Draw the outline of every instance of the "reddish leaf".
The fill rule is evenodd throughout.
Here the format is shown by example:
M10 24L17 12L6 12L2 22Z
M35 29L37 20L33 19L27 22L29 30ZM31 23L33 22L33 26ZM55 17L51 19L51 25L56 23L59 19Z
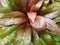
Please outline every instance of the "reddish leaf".
M5 25L3 26L9 25L20 24L24 23L28 20L25 18L7 18L3 19L0 19L0 25Z
M19 4L21 11L26 12L27 12L28 8L28 4L30 0L20 0L20 6Z
M42 30L46 29L47 26L45 20L44 21L44 17L40 16L37 16L34 22L35 23L31 23L30 21L32 28L33 26L34 30L38 32Z
M30 9L32 5L36 4L39 0L30 0L29 4L28 5L29 10Z
M0 18L10 18L14 17L14 18L18 17L22 18L27 16L22 12L16 11L14 12L9 12L0 16Z
M22 25L17 32L17 34L14 41L14 45L30 45L31 41L31 27L28 25Z
M35 4L30 8L30 12L38 12L39 8L42 6L43 2L43 0L40 0L39 2Z
M52 20L48 18L45 18L45 20L47 24L47 28L51 31L55 33L60 36L60 27Z
M34 23L35 18L36 18L37 13L35 12L29 12L31 13L27 13L29 21L32 23Z

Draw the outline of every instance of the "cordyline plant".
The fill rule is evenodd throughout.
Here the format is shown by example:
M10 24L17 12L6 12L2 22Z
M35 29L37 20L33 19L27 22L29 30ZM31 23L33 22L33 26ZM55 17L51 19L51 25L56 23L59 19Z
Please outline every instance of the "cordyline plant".
M59 14L60 16L60 7L59 3L58 3L53 0L0 0L0 45L55 45L55 40L54 42L53 36L56 35L60 36L60 29L59 25L60 19Z

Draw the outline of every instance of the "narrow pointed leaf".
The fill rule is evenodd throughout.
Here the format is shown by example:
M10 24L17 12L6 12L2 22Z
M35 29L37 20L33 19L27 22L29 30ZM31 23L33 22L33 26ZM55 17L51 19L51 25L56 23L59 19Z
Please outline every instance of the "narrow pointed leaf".
M13 12L10 12L3 14L0 15L0 18L9 18L16 17L14 18L19 17L26 17L26 15L24 13L17 11Z
M20 25L13 25L15 26L7 27L7 29L6 29L2 32L0 34L0 39L1 39L7 36L20 27L18 26Z
M45 20L47 24L47 29L48 29L56 34L60 36L60 28L56 23L56 22L48 18L45 18Z
M15 36L16 32L15 30L14 32L13 32L9 35L5 37L1 40L0 41L1 41L0 44L0 45L4 45L8 43L8 42L13 40Z
M20 26L20 28L17 32L17 34L15 38L14 45L30 45L31 41L31 28L28 24L28 27L27 25L23 26L23 24L21 28Z
M55 43L51 36L48 34L45 34L41 35L42 39L49 45L55 45Z
M42 45L49 45L43 40L40 36L40 41Z
M41 7L43 3L43 0L38 1L36 4L32 5L31 9L30 7L30 12L38 12Z
M59 21L60 23L60 17L57 17L53 20L58 23Z
M7 18L3 19L0 19L0 25L6 26L19 24L25 23L27 20L26 18Z
M43 19L45 18L41 16L37 16L34 22L35 23L30 23L34 30L38 32L39 32L46 29L47 26L45 20Z
M37 33L38 32L33 31L33 35L32 39L33 45L42 45L39 39L39 37Z

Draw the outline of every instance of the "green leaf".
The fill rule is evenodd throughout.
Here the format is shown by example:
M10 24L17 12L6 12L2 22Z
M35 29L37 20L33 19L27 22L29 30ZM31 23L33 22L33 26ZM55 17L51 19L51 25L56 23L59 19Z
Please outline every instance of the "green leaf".
M40 41L42 45L49 45L43 40L40 36Z
M60 0L55 0L53 1L60 2Z
M42 39L49 45L55 45L55 43L53 39L49 34L45 33L42 35L41 34Z
M59 21L60 23L60 17L58 17L53 20L58 23Z
M0 13L6 13L12 11L12 8L9 1L7 0L0 0Z
M54 39L55 41L60 43L60 36L54 36Z
M19 27L19 25L15 25L13 26L7 27L7 29L6 29L0 33L0 39L1 39L7 36L13 32L14 31L18 29Z
M33 31L33 35L32 39L33 45L43 45L41 43L37 32Z
M9 35L5 37L2 39L0 39L0 45L4 45L8 43L13 40L16 34L16 31L13 32Z

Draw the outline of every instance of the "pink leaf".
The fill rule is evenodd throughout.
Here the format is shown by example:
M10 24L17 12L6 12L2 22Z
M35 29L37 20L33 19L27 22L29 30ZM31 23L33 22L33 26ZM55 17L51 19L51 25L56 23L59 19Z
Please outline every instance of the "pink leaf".
M31 13L27 13L29 21L32 23L34 23L35 18L36 18L37 13L35 12L29 12Z

